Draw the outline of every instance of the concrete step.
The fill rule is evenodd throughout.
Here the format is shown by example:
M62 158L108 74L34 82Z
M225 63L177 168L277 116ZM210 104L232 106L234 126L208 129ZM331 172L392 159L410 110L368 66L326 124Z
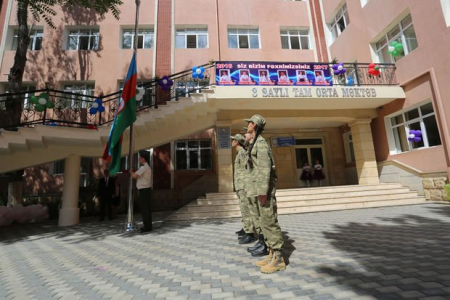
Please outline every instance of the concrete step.
M348 197L354 198L361 197L366 197L374 195L384 195L388 197L392 196L399 195L406 193L410 193L410 190L405 188L395 188L397 189L381 190L365 190L349 192L331 193L298 194L292 195L281 193L277 193L276 197L279 203L289 201L304 201L326 199L336 199ZM215 199L197 199L197 201L190 204L205 205L214 205L235 204L239 202L236 196L235 198Z
M390 200L368 201L333 204L321 205L310 205L285 208L278 208L278 214L308 213L317 212L343 210L380 207L422 204L426 202L425 198L416 196L397 200ZM195 212L191 212L184 210L180 210L169 217L166 221L185 221L198 220L213 219L236 218L241 217L239 209L235 209L231 210L221 211Z
M417 197L417 193L413 192L409 192L405 193L388 195L381 194L377 195L370 195L363 197L350 197L328 198L324 199L302 200L297 200L279 201L277 198L277 205L279 209L284 208L291 208L304 206L331 205L331 204L350 203L370 202L375 201L394 201L413 198ZM239 210L239 206L237 202L230 204L199 205L194 202L186 205L187 211L224 211L232 209L236 209Z
M277 190L277 197L285 195L291 195L314 194L329 194L331 193L336 194L342 192L349 192L365 190L386 190L398 188L402 188L401 184L382 184L378 185L369 185L365 186L355 185L343 186L321 187L302 188L292 189L287 189ZM218 199L237 199L236 193L232 192L230 193L222 193L206 194L206 198L211 200Z

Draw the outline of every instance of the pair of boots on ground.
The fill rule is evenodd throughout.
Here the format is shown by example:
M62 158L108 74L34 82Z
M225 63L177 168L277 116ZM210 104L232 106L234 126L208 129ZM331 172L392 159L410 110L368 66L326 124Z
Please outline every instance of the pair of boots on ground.
M265 242L264 236L260 233L258 241L253 247L248 247L247 251L251 253L252 256L262 256L267 255L267 257L262 260L254 263L261 268L261 272L269 274L286 269L286 265L281 250L273 250L268 248ZM239 241L240 244L244 244L249 243L255 240L254 235L250 234L246 234L244 230L242 229L237 232Z
M264 237L261 233L258 238L258 242L252 247L247 247L247 251L251 253L251 255L256 257L268 255L269 253L267 246L265 243ZM247 244L255 241L256 240L254 234L247 233L242 229L239 231L235 233L238 234L238 238L239 244Z

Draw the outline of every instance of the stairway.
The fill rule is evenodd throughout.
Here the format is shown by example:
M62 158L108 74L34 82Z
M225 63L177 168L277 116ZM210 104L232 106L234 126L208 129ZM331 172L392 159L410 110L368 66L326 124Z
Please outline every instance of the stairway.
M91 130L72 127L35 125L31 127L23 127L16 131L0 131L0 173L7 172L63 159L72 154L88 157L101 157L104 146L107 141L111 125L102 126L95 130ZM213 102L208 100L209 96L214 93L213 90L205 90L201 93L194 93L189 97L183 97L176 101L170 101L165 105L160 105L158 109L150 109L139 112L134 126L135 130L135 149L151 148L213 127L216 123L216 109ZM129 130L125 130L123 144L128 146ZM127 155L128 147L122 147L122 155Z
M419 204L424 203L426 200L415 192L403 187L399 184L379 184L381 185L363 186L357 185L307 188L297 189L286 189L277 191L278 214L290 214L366 208ZM237 196L233 193L216 193L214 194L207 194L206 197L197 199L179 210L167 218L166 221L186 221L210 219L237 218L241 216Z

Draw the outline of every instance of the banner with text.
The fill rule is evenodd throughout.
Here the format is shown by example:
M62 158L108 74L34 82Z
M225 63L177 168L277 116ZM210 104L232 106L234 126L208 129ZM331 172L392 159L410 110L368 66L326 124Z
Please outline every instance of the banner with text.
M235 85L239 85L254 86L252 85L269 86L332 86L332 81L329 64L312 63L294 63L284 62L280 63L274 62L219 62L216 62L216 85L226 86Z

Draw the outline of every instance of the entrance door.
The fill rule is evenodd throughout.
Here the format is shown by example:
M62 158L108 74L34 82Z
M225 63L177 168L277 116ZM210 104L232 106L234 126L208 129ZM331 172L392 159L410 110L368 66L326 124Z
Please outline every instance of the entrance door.
M299 179L303 171L304 163L308 163L312 171L316 161L318 159L323 168L323 171L326 177L322 182L322 186L325 186L329 184L327 170L326 162L323 155L324 151L323 147L316 145L306 145L304 146L296 146L295 149L296 158L297 176L299 183L299 187L307 187L307 182ZM313 180L315 181L311 181L311 186L317 186L317 181Z

